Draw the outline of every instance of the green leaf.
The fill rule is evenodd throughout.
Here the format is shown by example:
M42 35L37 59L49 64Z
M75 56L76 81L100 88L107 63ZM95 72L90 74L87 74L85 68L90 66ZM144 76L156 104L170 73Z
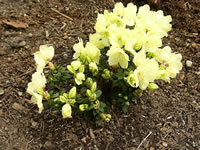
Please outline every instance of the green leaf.
M102 92L101 90L97 90L96 93L97 98L101 96Z

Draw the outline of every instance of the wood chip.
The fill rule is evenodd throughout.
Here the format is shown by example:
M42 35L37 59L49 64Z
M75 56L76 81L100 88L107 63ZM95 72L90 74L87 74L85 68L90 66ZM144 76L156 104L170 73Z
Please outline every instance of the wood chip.
M94 139L95 137L95 136L92 129L89 129L89 133L91 138Z
M15 28L27 28L28 26L29 25L25 23L17 20L18 21L11 21L13 20L7 21L9 20L3 20L3 23L7 25L11 26Z
M20 104L15 102L14 104L13 102L12 108L18 111L27 111L29 110Z

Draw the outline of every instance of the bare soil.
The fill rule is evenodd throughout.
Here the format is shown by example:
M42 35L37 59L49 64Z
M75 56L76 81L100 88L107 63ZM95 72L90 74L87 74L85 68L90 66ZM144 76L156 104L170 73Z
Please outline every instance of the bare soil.
M173 50L182 54L183 58L183 69L176 79L173 79L170 84L162 82L158 83L160 88L153 92L147 92L139 99L137 104L132 104L129 109L127 114L110 110L113 117L111 122L102 127L97 127L92 120L85 120L79 116L73 116L73 119L64 119L54 111L49 109L40 114L37 113L37 107L29 102L30 97L26 92L27 84L30 80L35 68L33 57L33 53L38 50L39 45L50 43L55 47L56 53L53 61L58 64L68 64L71 60L73 52L72 47L80 37L87 41L89 33L95 32L93 28L97 14L105 9L111 10L114 6L115 0L12 0L0 0L0 150L107 150L142 150L146 149L151 150L200 150L200 0L150 0L146 1L142 0L121 0L125 5L129 2L133 2L139 6L147 3L151 5L153 10L162 9L166 15L171 15L173 19L173 28L168 37L164 41L164 45L170 45ZM187 66L185 61L192 61L192 66ZM71 17L73 21L66 17ZM8 22L12 22L10 26Z

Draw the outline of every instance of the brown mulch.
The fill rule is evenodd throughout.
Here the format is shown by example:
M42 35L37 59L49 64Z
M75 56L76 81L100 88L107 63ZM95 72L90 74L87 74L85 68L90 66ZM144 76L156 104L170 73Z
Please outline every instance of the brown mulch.
M58 114L50 109L45 111L41 114L37 114L37 107L29 103L30 96L26 92L26 87L34 70L34 66L33 53L38 50L39 45L49 43L55 47L56 53L53 61L58 64L68 64L71 60L73 52L72 47L78 41L78 37L82 37L87 42L89 33L94 32L93 26L98 12L103 12L104 9L112 9L116 0L17 0L13 1L7 0L0 0L0 150L83 150L134 150L138 149L159 150L200 150L200 4L199 0L168 0L164 1L160 0L120 0L125 4L129 2L133 2L139 6L147 3L151 5L153 10L162 9L166 15L171 15L173 28L168 37L164 39L164 45L170 45L173 50L182 54L183 58L183 69L176 79L172 79L170 84L162 82L158 83L160 88L153 92L147 92L139 99L137 104L132 104L126 114L112 110L112 118L111 122L102 127L97 127L93 121L84 119L79 116L73 116L73 119L64 119ZM192 61L192 67L186 67L186 61Z

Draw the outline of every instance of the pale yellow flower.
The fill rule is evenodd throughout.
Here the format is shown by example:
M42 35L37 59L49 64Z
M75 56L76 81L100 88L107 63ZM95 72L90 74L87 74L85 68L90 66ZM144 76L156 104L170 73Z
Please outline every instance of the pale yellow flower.
M134 26L136 21L136 15L137 9L136 5L134 5L131 3L130 2L124 10L123 21L126 25L130 26Z
M101 34L96 33L94 34L90 34L89 37L89 42L93 44L98 48L101 49L105 47L110 45L109 40L108 41L107 37L101 35Z
M131 71L128 76L128 77L125 78L125 79L129 84L130 85L135 88L137 88L139 84L138 75L137 76L137 71L133 71L135 72Z
M42 73L44 68L46 65L45 59L44 61L43 59L39 57L40 56L35 54L34 57L34 59L36 63L36 70L37 72L41 72Z
M46 83L47 82L45 77L44 74L39 72L35 72L32 76L32 80L29 84L28 82L27 94L28 93L32 95L37 92L38 89L43 89L45 87Z
M71 118L72 116L72 109L69 103L65 103L67 104L63 105L62 110L62 114L63 118Z
M32 101L35 105L36 103L39 109L39 113L41 113L43 110L44 109L42 101L43 97L39 94L37 93L33 93L31 100L31 103Z
M35 54L34 52L34 59L36 63L36 68L37 66L36 71L39 72L43 72L43 70L47 63L53 58L54 54L54 50L53 46L45 45L41 45L39 49L41 50L39 52L38 50Z
M47 45L41 45L39 49L41 50L35 53L35 55L37 55L46 62L51 61L52 57L53 59L54 54L54 50L53 46Z
M162 49L158 49L155 53L155 57L157 61L161 63L164 67L164 70L168 73L165 73L165 76L168 76L172 78L176 77L176 74L182 69L182 65L181 61L182 57L181 54L179 54L171 53L171 48L168 46L167 46Z
M74 44L73 48L75 52L73 56L74 59L77 59L80 55L81 50L84 49L83 42L81 38L77 39L79 40L79 42L75 44Z
M116 3L113 10L113 13L118 16L123 16L124 14L125 9L124 5L120 2L118 3Z
M108 62L110 66L119 65L123 68L126 69L124 68L128 68L128 65L129 57L125 52L123 49L115 47L112 46L109 51L108 51L106 55L109 56L108 61Z
M144 90L148 87L149 83L150 83L159 78L161 74L160 73L159 66L158 62L154 59L150 59L146 58L145 53L142 51L141 51L135 55L133 61L136 66L136 70L133 72L136 72L138 77L139 83L139 85L140 89Z
M99 62L100 56L101 54L99 49L93 44L89 42L87 42L85 49L81 50L80 57L80 59L86 60L88 64L89 63L94 62L98 64Z

